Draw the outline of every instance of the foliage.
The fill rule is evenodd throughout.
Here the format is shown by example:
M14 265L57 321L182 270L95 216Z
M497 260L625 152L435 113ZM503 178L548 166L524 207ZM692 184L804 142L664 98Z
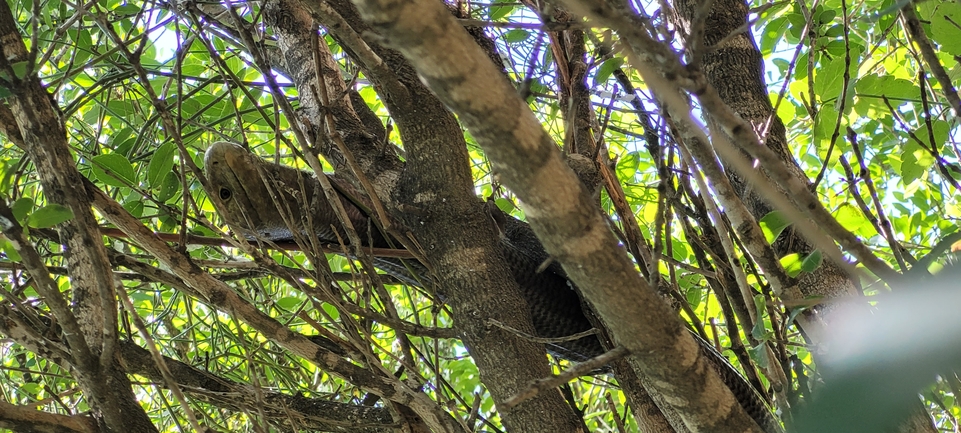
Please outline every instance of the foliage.
M291 115L284 112L229 19L219 21L194 9L171 9L167 3L108 0L93 2L85 12L62 0L12 3L29 47L41 54L38 72L60 106L80 171L153 231L219 237L226 229L184 158L199 166L208 143L225 140L246 143L254 152L288 165L307 168L292 152ZM958 231L961 160L957 117L907 34L891 0L757 3L751 29L767 62L764 77L799 164L816 186L816 194L836 219L897 270L906 272L943 239ZM716 267L728 267L728 255L717 245L704 244L710 231L733 237L728 223L709 218L703 201L711 197L694 182L699 171L682 162L668 125L643 82L621 53L603 54L612 36L600 28L588 34L587 82L609 159L642 235L661 257L656 272L689 325L724 349L747 347L748 357L722 351L739 368L761 371L762 384L770 384L764 368L771 365L787 373L787 389L780 392L793 404L808 397L819 377L807 347L791 322L804 306L779 305L751 257L739 248L733 260L745 269L760 321L746 330L707 282ZM127 315L142 317L155 345L166 355L222 377L269 391L355 404L375 401L363 388L331 376L187 291L117 268L135 311L122 311L121 334L145 347ZM191 257L271 317L304 335L327 333L364 339L380 368L393 373L402 369L398 330L370 318L388 315L384 302L347 277L357 265L335 253L326 257L332 271L341 274L339 298L371 314L369 318L296 290L287 281L253 268L237 248L192 244L184 247ZM565 142L564 107L559 104L556 60L537 14L512 1L473 4L472 16L498 24L487 28L505 59L508 74L557 143ZM424 391L454 414L488 432L503 429L499 415L477 369L459 339L410 336L418 358L417 371L405 373L425 380ZM8 140L0 143L0 192L24 225L65 293L71 292L59 244L41 232L72 217L47 199L38 182L32 162ZM2 400L58 413L80 413L88 408L68 370L9 340L0 347ZM571 384L572 395L592 431L637 431L624 395L610 376L582 377ZM961 73L961 6L955 1L930 0L916 4L918 16L955 86ZM222 431L281 431L282 420L193 397L189 406L204 423ZM400 285L387 285L391 302L402 320L439 329L453 326L449 313L433 295ZM153 380L134 380L138 398L161 431L180 431L187 419L168 389ZM0 294L5 303L20 302L46 312L48 308L16 265L20 257L7 239L0 237L0 268L7 276ZM500 210L524 217L512 194L500 186L482 150L467 137L476 191L481 198L493 198ZM940 428L958 430L960 380L950 372L923 394ZM330 37L326 41L368 106L388 124L390 115L354 61ZM314 283L310 269L321 264L304 251L268 250L269 257ZM818 269L821 252L778 258L792 276ZM793 229L783 215L774 212L760 219L768 242ZM173 114L187 153L179 152L151 95L157 95ZM157 266L138 246L119 237L106 240L114 251ZM248 3L233 8L269 40L272 31ZM601 190L599 203L621 233L626 229L608 189ZM639 123L634 97L649 114L651 131ZM297 91L280 79L282 95L296 105ZM885 290L871 278L863 279L865 295ZM646 136L659 137L662 153L653 156ZM950 253L927 264L931 268L955 258ZM621 75L639 90L626 94ZM764 344L777 348L777 359L769 359ZM661 13L654 24L672 30ZM397 130L388 139L402 146ZM571 364L554 360L558 372ZM642 4L652 10L662 3Z

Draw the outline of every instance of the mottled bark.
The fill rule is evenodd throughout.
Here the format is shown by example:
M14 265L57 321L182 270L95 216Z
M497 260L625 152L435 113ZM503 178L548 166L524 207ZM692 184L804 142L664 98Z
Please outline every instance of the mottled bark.
M72 304L70 310L58 309L60 320L67 324L77 324L80 335L71 335L73 344L68 363L102 430L114 432L149 432L157 430L136 400L130 384L115 356L117 341L117 311L112 272L82 181L67 143L66 133L58 108L32 68L26 75L20 76L13 72L12 64L31 60L9 6L0 5L0 39L4 56L0 63L0 67L9 81L4 84L14 94L4 101L11 116L2 116L17 123L3 125L4 130L17 132L7 135L21 139L20 144L35 164L48 202L63 205L73 213L73 218L59 226L60 239L65 244L67 264L71 274ZM52 293L47 302L62 305L63 301L59 293ZM44 278L45 268L35 268L34 278ZM23 240L20 248L34 248Z
M41 412L30 406L17 406L0 400L0 428L19 433L94 433L98 431L96 420L88 415L66 415Z
M775 152L788 169L790 175L810 186L809 181L788 148L784 124L774 113L763 78L763 60L750 32L733 32L746 23L747 6L743 1L716 1L703 24L703 41L698 41L704 48L701 63L691 67L701 71L723 101L752 126L768 148ZM801 274L797 285L803 296L830 299L856 295L857 288L840 267L826 258L817 272ZM728 166L726 172L736 194L745 204L754 219L759 219L774 209L766 198L735 170ZM793 253L807 255L814 250L810 243L791 227L773 245L778 257ZM691 31L700 3L682 0L673 2L684 30Z
M273 24L291 76L300 91L302 115L322 153L335 163L337 170L356 179L366 175L377 189L372 192L384 203L400 240L406 242L411 234L416 241L407 247L423 255L432 266L438 287L446 295L467 348L478 365L482 379L496 402L505 401L532 380L549 374L544 347L490 324L493 320L533 335L528 309L498 249L498 230L484 205L474 194L467 149L462 132L455 118L419 80L415 72L398 53L369 40L364 47L348 45L350 31L362 35L367 29L348 2L329 3L352 29L340 25L335 33L350 52L365 52L368 66L380 59L388 69L372 69L371 77L383 89L395 89L381 94L399 128L407 157L403 165L389 152L384 152L384 138L362 134L364 122L359 114L368 107L355 107L344 99L331 101L331 106L324 107L316 87L320 79L330 95L344 95L351 91L344 86L339 69L324 46L318 46L319 52L309 51L312 28L309 16L293 2L277 3L268 9L267 19ZM521 431L580 431L582 423L557 391L551 391L501 414L507 427ZM332 113L346 150L359 160L373 162L349 166L342 150L330 145L332 139L323 127L326 112ZM329 11L314 11L322 18L332 19ZM382 182L383 173L391 173L389 182ZM375 160L371 155L387 155Z
M745 30L747 23L748 5L740 0L719 0L712 2L709 13L703 14L701 2L690 0L675 0L673 4L680 27L684 30L681 36L687 38L687 46L701 48L700 52L691 53L694 58L700 58L701 62L688 67L701 71L723 101L752 126L765 145L777 155L792 177L810 186L810 182L788 148L786 132L783 122L775 113L769 97L764 77L763 59L751 34ZM820 298L827 301L856 296L860 289L855 277L847 275L836 262L828 258L813 272L800 274L796 286L803 296ZM759 219L773 210L768 200L734 169L728 168L726 172L735 192L745 204L753 219ZM793 228L784 233L772 246L779 257L792 253L809 254L814 250L809 241ZM822 337L830 334L830 329L822 327L832 322L832 306L815 308L825 322L810 320L802 322L808 337L815 344L820 343ZM934 432L934 427L929 417L918 405L911 419L902 426L901 431Z
M521 199L528 218L548 252L558 259L573 282L579 286L612 331L615 341L629 349L655 388L671 402L692 431L762 431L746 414L697 350L697 345L673 313L639 276L614 238L586 190L560 157L558 149L508 82L496 73L465 33L438 5L428 0L419 2L357 1L366 19L410 61L435 93L453 109L485 150L504 181Z

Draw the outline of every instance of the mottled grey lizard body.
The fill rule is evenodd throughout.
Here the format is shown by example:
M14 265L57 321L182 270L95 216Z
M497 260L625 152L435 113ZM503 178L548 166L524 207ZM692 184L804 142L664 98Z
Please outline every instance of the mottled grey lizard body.
M310 173L265 161L233 143L219 142L210 146L205 155L205 173L212 186L227 207L228 217L245 232L240 234L251 238L258 237L274 241L290 240L295 236L289 227L296 227L299 235L311 234L324 243L348 243L346 232L323 193L318 180ZM550 258L527 223L499 213L495 218L502 232L500 248L529 307L534 328L540 337L558 339L590 330L593 326L582 310L581 302L574 287L558 264L552 263L544 269L538 269ZM763 400L727 360L705 341L694 335L700 343L701 351L750 415L768 432L780 432L780 427ZM378 231L369 219L364 200L346 181L333 175L328 175L351 222L365 246L390 249L401 245ZM548 351L558 357L581 363L604 352L604 348L595 334L580 339L546 344ZM391 275L411 284L432 281L425 267L415 262L402 263L396 259L374 257L375 265ZM442 296L444 288L435 288Z
M310 173L281 165L269 163L233 143L219 142L210 146L205 155L205 173L213 188L227 207L228 217L245 232L241 234L250 238L257 237L274 241L290 240L295 236L289 227L296 227L302 236L310 232L323 243L348 243L346 232L323 193L317 179ZM592 329L592 325L582 311L579 297L559 267L555 265L537 273L537 267L548 258L531 230L525 223L505 215L501 222L502 235L501 248L531 310L534 328L540 337L553 338L565 337ZM362 199L337 193L353 226L365 246L388 248L402 245L377 231L358 201ZM581 362L605 352L599 340L592 335L575 340L547 344L548 351L562 358ZM431 280L425 268L414 261L403 263L396 259L374 257L375 266L412 285ZM353 189L343 180L329 174L330 181L338 191L349 191ZM435 288L443 296L443 287ZM411 269L420 275L411 275Z

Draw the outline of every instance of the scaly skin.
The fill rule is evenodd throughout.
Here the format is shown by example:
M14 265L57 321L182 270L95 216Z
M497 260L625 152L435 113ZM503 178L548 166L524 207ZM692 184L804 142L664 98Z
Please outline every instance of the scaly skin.
M281 165L269 163L233 143L216 142L205 153L205 174L225 204L231 221L248 231L242 235L278 241L292 239L292 232L285 221L290 221L300 234L312 233L322 242L339 243L334 231L346 243L347 236L312 174ZM548 257L527 224L504 215L502 246L505 255L531 309L535 329L541 337L558 338L590 330L592 325L582 312L579 298L557 264L538 274L535 269ZM594 335L576 340L548 345L549 351L557 356L575 361L584 361L604 352L599 340ZM341 200L362 241L373 240L372 247L389 247L390 243L377 231L368 234L368 215L342 194ZM422 266L406 267L395 259L375 258L375 264L387 273L411 284L430 278ZM332 177L336 190L349 190L345 182ZM408 273L408 268L422 272L416 278Z
M320 241L334 243L347 242L346 234L322 192L318 181L309 173L265 161L233 143L219 142L210 146L205 155L205 172L212 186L226 204L229 218L248 232L243 234L249 237L257 236L275 241L288 240L294 237L283 215L300 234L313 233ZM506 215L494 215L503 233L501 240L502 252L530 308L535 329L541 337L559 338L590 330L592 325L583 312L577 292L556 261L540 273L536 269L549 258L528 224ZM762 399L731 365L706 342L699 338L702 352L752 417L768 432L779 432L780 428ZM553 355L573 361L581 362L604 353L603 346L594 335L571 341L547 344L547 348ZM368 215L347 196L339 194L352 224L363 241L375 247L387 247L401 243L389 241L376 230L368 233ZM375 258L375 264L389 274L411 284L431 280L424 266L405 266L395 259ZM346 182L332 176L331 181L339 191L350 190ZM421 274L415 277L409 274L410 269Z
M306 228L300 232L313 232L321 241L330 243L347 242L347 236L318 183L309 173L276 164L270 164L233 143L219 142L213 144L205 153L205 172L212 185L226 205L229 216L240 227L250 231L242 234L251 237L257 236L271 240L288 240L293 238L290 226ZM362 240L373 238L373 247L389 247L378 232L368 233L367 215L341 194L341 199L348 216ZM331 179L332 183L341 183L336 179Z

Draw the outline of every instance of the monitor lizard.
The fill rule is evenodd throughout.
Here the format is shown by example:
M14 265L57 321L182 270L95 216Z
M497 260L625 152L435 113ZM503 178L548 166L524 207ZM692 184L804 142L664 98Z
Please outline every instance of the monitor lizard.
M348 237L313 173L266 161L231 142L215 142L205 153L205 174L213 189L225 204L228 218L244 231L241 235L275 241L291 240L296 235L289 227L295 227L299 235L313 234L319 241L336 244L347 241ZM591 330L593 326L583 311L578 292L559 264L551 261L531 228L524 222L502 213L496 208L491 211L501 233L500 249L529 307L534 328L539 336L559 340L564 337ZM755 421L768 432L780 432L781 428L764 401L727 360L708 343L695 334L702 352ZM368 215L369 203L344 179L334 174L328 174L329 179L343 205L347 216L362 242L371 247L389 248L401 244L379 231ZM548 352L558 357L576 362L582 362L604 353L604 348L596 334L574 340L546 343ZM398 259L374 257L375 265L394 277L410 284L421 285L431 281L426 267L416 263L403 263Z

